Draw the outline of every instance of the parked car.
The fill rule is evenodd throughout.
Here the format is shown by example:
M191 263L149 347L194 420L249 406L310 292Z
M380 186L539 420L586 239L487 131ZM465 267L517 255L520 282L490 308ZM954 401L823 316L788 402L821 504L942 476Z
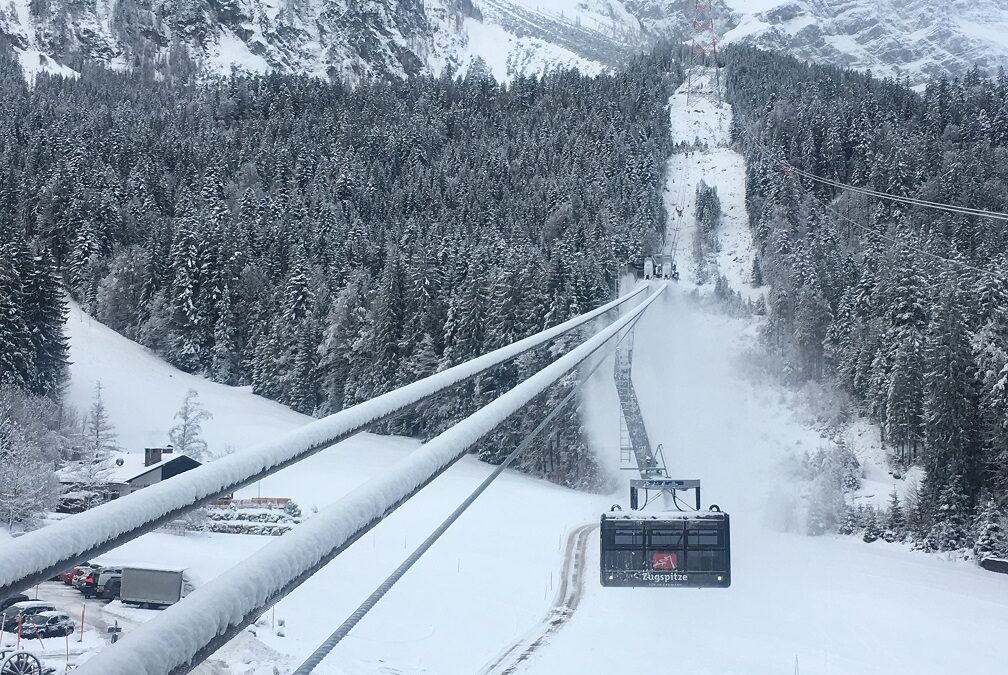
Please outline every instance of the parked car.
M98 578L94 594L96 597L104 599L114 599L119 596L119 591L121 586L122 568L107 567L103 570Z
M98 583L101 575L106 568L95 567L82 576L79 584L76 584L76 588L87 598L94 597L97 592Z
M28 601L31 599L26 595L22 594L17 594L4 599L0 601L0 611L4 610L16 603Z
M91 566L90 562L85 562L67 571L60 573L59 578L64 584L71 585L74 578L82 568Z
M48 611L55 611L56 607L50 603L42 601L23 601L12 605L4 610L0 616L2 616L2 630L12 632L17 630L19 618L21 616L22 623L32 616L38 613Z
M100 584L97 593L97 597L101 599L113 600L119 598L121 589L122 575L112 575L105 581L104 585Z
M98 565L92 565L92 566L82 568L80 572L74 577L73 584L74 588L83 592L83 587L88 583L88 579L91 579L91 583L97 580L97 577L103 568Z
M23 639L61 637L72 634L76 627L67 614L56 611L46 611L35 614L22 624L21 635Z

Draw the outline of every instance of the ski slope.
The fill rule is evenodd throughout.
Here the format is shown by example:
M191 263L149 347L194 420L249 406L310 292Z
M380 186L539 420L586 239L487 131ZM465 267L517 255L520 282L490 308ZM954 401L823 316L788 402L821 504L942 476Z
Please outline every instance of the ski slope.
M704 504L717 503L732 515L733 586L726 590L631 589L604 588L591 576L577 612L524 671L538 673L585 672L616 673L666 669L697 675L792 673L796 657L802 674L891 674L1004 673L1000 644L1008 628L1008 578L983 571L968 563L955 563L880 541L869 545L851 537L812 537L781 531L788 526L789 486L781 483L780 461L792 453L817 447L819 436L793 419L790 394L774 386L748 381L742 374L752 335L751 323L709 313L692 302L687 287L676 288L644 316L636 330L633 378L652 443L663 443L673 477L702 479ZM598 541L591 539L588 562L597 568Z
M735 319L716 313L694 294L698 289L685 263L683 277L642 319L635 332L633 379L651 443L662 443L672 478L701 479L703 504L717 503L732 516L732 588L724 590L602 588L597 578L598 538L590 540L587 560L596 567L576 610L547 646L536 651L519 672L544 673L577 672L618 673L668 670L696 675L757 675L773 673L888 675L1004 672L1001 636L1008 634L1008 578L984 572L970 563L954 562L881 541L868 545L854 537L798 535L798 496L784 465L828 442L802 421L799 395L749 375L757 327L752 319ZM692 192L700 178L718 187L724 213L716 265L738 291L760 293L747 284L753 251L744 204L744 162L727 145L731 110L709 95L689 98L681 88L669 101L676 140L701 140L709 149L670 158L666 206L685 182L689 201L681 223L680 252L689 252L693 234ZM596 375L583 405L593 413L592 436L619 452L615 385ZM868 491L889 492L879 468L866 461ZM859 455L870 455L870 429L854 429L864 437ZM670 207L670 232L677 215ZM613 497L625 505L625 493Z

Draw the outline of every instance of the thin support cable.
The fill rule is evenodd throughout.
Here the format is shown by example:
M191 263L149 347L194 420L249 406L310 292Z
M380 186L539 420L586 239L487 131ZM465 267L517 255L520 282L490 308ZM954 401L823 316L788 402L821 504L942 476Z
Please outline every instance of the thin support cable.
M403 562L386 580L382 582L340 626L294 671L293 675L309 675L332 651L406 573L438 540L513 461L525 452L532 442L557 415L564 410L577 393L605 360L604 356L589 371L583 378L579 386L572 389L550 412L494 470L473 491ZM625 333L617 342L625 338Z
M991 270L980 268L965 262L933 253L919 247L903 242L898 241L879 232L872 228L863 225L842 214L827 203L822 205L824 209L838 218L877 238L891 243L896 246L903 247L933 259L950 263L959 267L992 277L1001 281L1008 281L1008 277ZM773 157L768 148L754 137L744 126L739 126L753 143L754 149L772 163L790 170L799 175L804 175L813 179L819 179L813 175L796 168L784 161ZM863 193L864 189L840 183L831 182L837 187ZM991 213L988 217L1004 215L1004 219L1008 220L1008 214L995 214ZM965 215L982 215L979 213L971 213ZM922 206L929 203L925 202Z
M815 182L843 190L861 194L879 199L898 202L963 215L980 217L1002 221L1008 221L1008 214L1004 213L936 202L910 197L906 197L863 187L851 185L817 175L794 166L785 160L774 156L768 147L757 139L743 124L736 125L755 145L757 150L775 164L789 172Z

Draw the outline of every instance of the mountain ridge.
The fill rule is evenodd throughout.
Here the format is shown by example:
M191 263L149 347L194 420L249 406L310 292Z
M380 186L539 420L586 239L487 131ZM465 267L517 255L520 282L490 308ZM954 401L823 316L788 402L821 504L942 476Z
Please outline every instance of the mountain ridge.
M70 73L85 61L97 61L113 68L126 68L142 62L168 63L176 45L183 45L199 66L211 73L226 75L233 71L295 73L354 82L373 77L402 77L484 68L498 80L570 66L591 73L614 67L660 40L689 40L696 3L685 0L180 0L0 0L0 36L13 46L29 79L39 72ZM935 2L931 0L845 0L827 3L822 0L717 0L712 5L718 44L743 43L792 54L805 60L873 70L877 75L905 78L918 87L932 77L961 75L975 64L991 73L1008 62L1008 9L994 0Z

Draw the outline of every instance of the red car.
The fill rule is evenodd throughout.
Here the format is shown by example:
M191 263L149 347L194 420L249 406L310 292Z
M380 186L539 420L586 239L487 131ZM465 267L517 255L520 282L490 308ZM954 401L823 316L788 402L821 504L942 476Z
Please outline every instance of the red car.
M73 579L83 568L92 566L89 562L85 562L67 571L62 572L58 575L60 581L67 585L72 585Z

